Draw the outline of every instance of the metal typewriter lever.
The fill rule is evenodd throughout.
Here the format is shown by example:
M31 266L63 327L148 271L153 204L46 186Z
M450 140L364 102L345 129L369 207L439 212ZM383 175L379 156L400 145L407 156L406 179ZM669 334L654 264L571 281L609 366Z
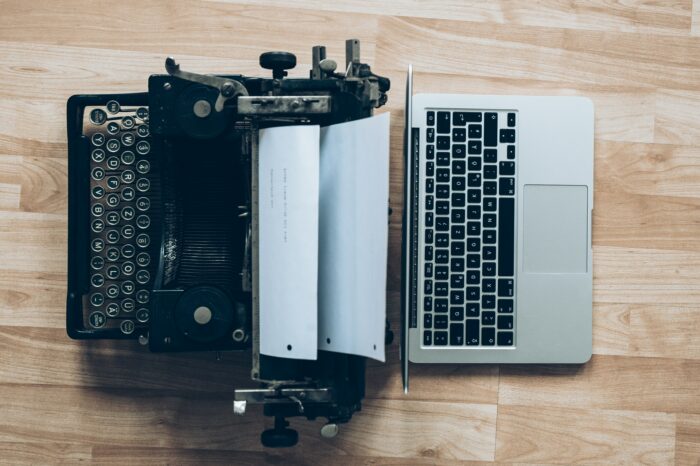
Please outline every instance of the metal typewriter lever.
M165 63L165 68L168 74L174 77L212 87L218 90L219 94L215 103L214 110L217 112L222 112L225 101L241 96L247 96L248 93L244 85L237 81L216 76L210 75L203 75L181 70L179 65L173 57L167 57Z

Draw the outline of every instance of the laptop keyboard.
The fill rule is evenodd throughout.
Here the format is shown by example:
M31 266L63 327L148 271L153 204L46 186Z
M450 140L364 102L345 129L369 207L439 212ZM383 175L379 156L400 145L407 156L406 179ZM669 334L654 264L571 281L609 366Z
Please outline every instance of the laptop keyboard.
M430 347L510 347L514 345L515 243L516 141L517 113L505 111L431 111L426 112L426 128L422 198L421 260L422 302L422 345Z

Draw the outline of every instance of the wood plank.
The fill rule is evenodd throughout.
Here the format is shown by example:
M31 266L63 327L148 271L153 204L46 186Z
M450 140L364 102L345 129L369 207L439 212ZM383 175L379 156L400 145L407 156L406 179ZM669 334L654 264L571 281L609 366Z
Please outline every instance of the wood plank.
M18 210L20 206L21 185L16 184L0 183L0 210Z
M0 270L0 326L20 326L65 329L65 303L67 290L66 275L65 271L49 273L31 271L27 272Z
M595 302L593 308L593 354L608 355L629 355L630 337L629 321L630 309L633 305L623 304L599 303Z
M700 413L700 393L697 389L700 384L700 361L694 360L645 358L641 357L595 356L586 365L509 365L501 367L499 391L499 405L524 405L536 407L552 406L585 408L618 409L634 411L649 411L687 413Z
M64 465L70 465L82 462L90 462L93 458L92 451L92 447L85 445L65 443L49 443L37 441L35 442L0 442L0 457L3 463L17 466L22 465L36 465L41 464Z
M700 462L700 416L687 414L677 414L676 428L675 463L678 466L697 466Z
M646 305L633 307L630 312L630 353L634 355L659 357L694 359L700 359L700 306L668 306Z
M700 118L700 92L666 90L657 94L656 105L656 112L654 142L692 145L697 147L700 143L700 126L698 122Z
M63 273L66 269L66 250L67 232L66 219L65 215L16 212L5 212L0 227L0 248L3 252L3 259L0 265L0 271L26 272L39 271L46 273Z
M37 212L61 214L67 214L67 200L68 178L67 155L61 158L47 157L23 157L21 181L22 192L21 207L24 212Z
M496 456L498 461L568 464L672 464L674 456L674 438L675 416L671 414L587 409L572 409L556 408L545 405L533 407L499 405Z
M692 0L692 16L691 35L698 36L700 35L700 0Z

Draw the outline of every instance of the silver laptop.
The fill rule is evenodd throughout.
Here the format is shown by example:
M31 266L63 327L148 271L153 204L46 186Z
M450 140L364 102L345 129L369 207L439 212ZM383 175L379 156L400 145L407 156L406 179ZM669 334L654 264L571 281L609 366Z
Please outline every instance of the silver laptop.
M412 71L409 66L407 93L403 300L404 322L403 360L405 377L408 361L419 363L582 363L590 359L592 347L592 283L591 214L593 207L593 179L594 119L592 101L579 97L553 97L426 94L412 95Z

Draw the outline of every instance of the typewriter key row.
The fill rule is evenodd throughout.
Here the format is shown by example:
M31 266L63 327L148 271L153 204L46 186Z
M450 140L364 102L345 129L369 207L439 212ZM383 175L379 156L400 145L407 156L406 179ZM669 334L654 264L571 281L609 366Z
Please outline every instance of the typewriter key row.
M153 261L151 255L151 215L152 201L150 196L152 171L151 148L147 107L125 108L114 100L107 103L104 108L94 108L89 112L90 129L90 195L91 199L90 216L90 291L88 297L88 322L93 328L118 327L122 333L129 335L135 332L139 325L149 322L149 306L153 274Z

